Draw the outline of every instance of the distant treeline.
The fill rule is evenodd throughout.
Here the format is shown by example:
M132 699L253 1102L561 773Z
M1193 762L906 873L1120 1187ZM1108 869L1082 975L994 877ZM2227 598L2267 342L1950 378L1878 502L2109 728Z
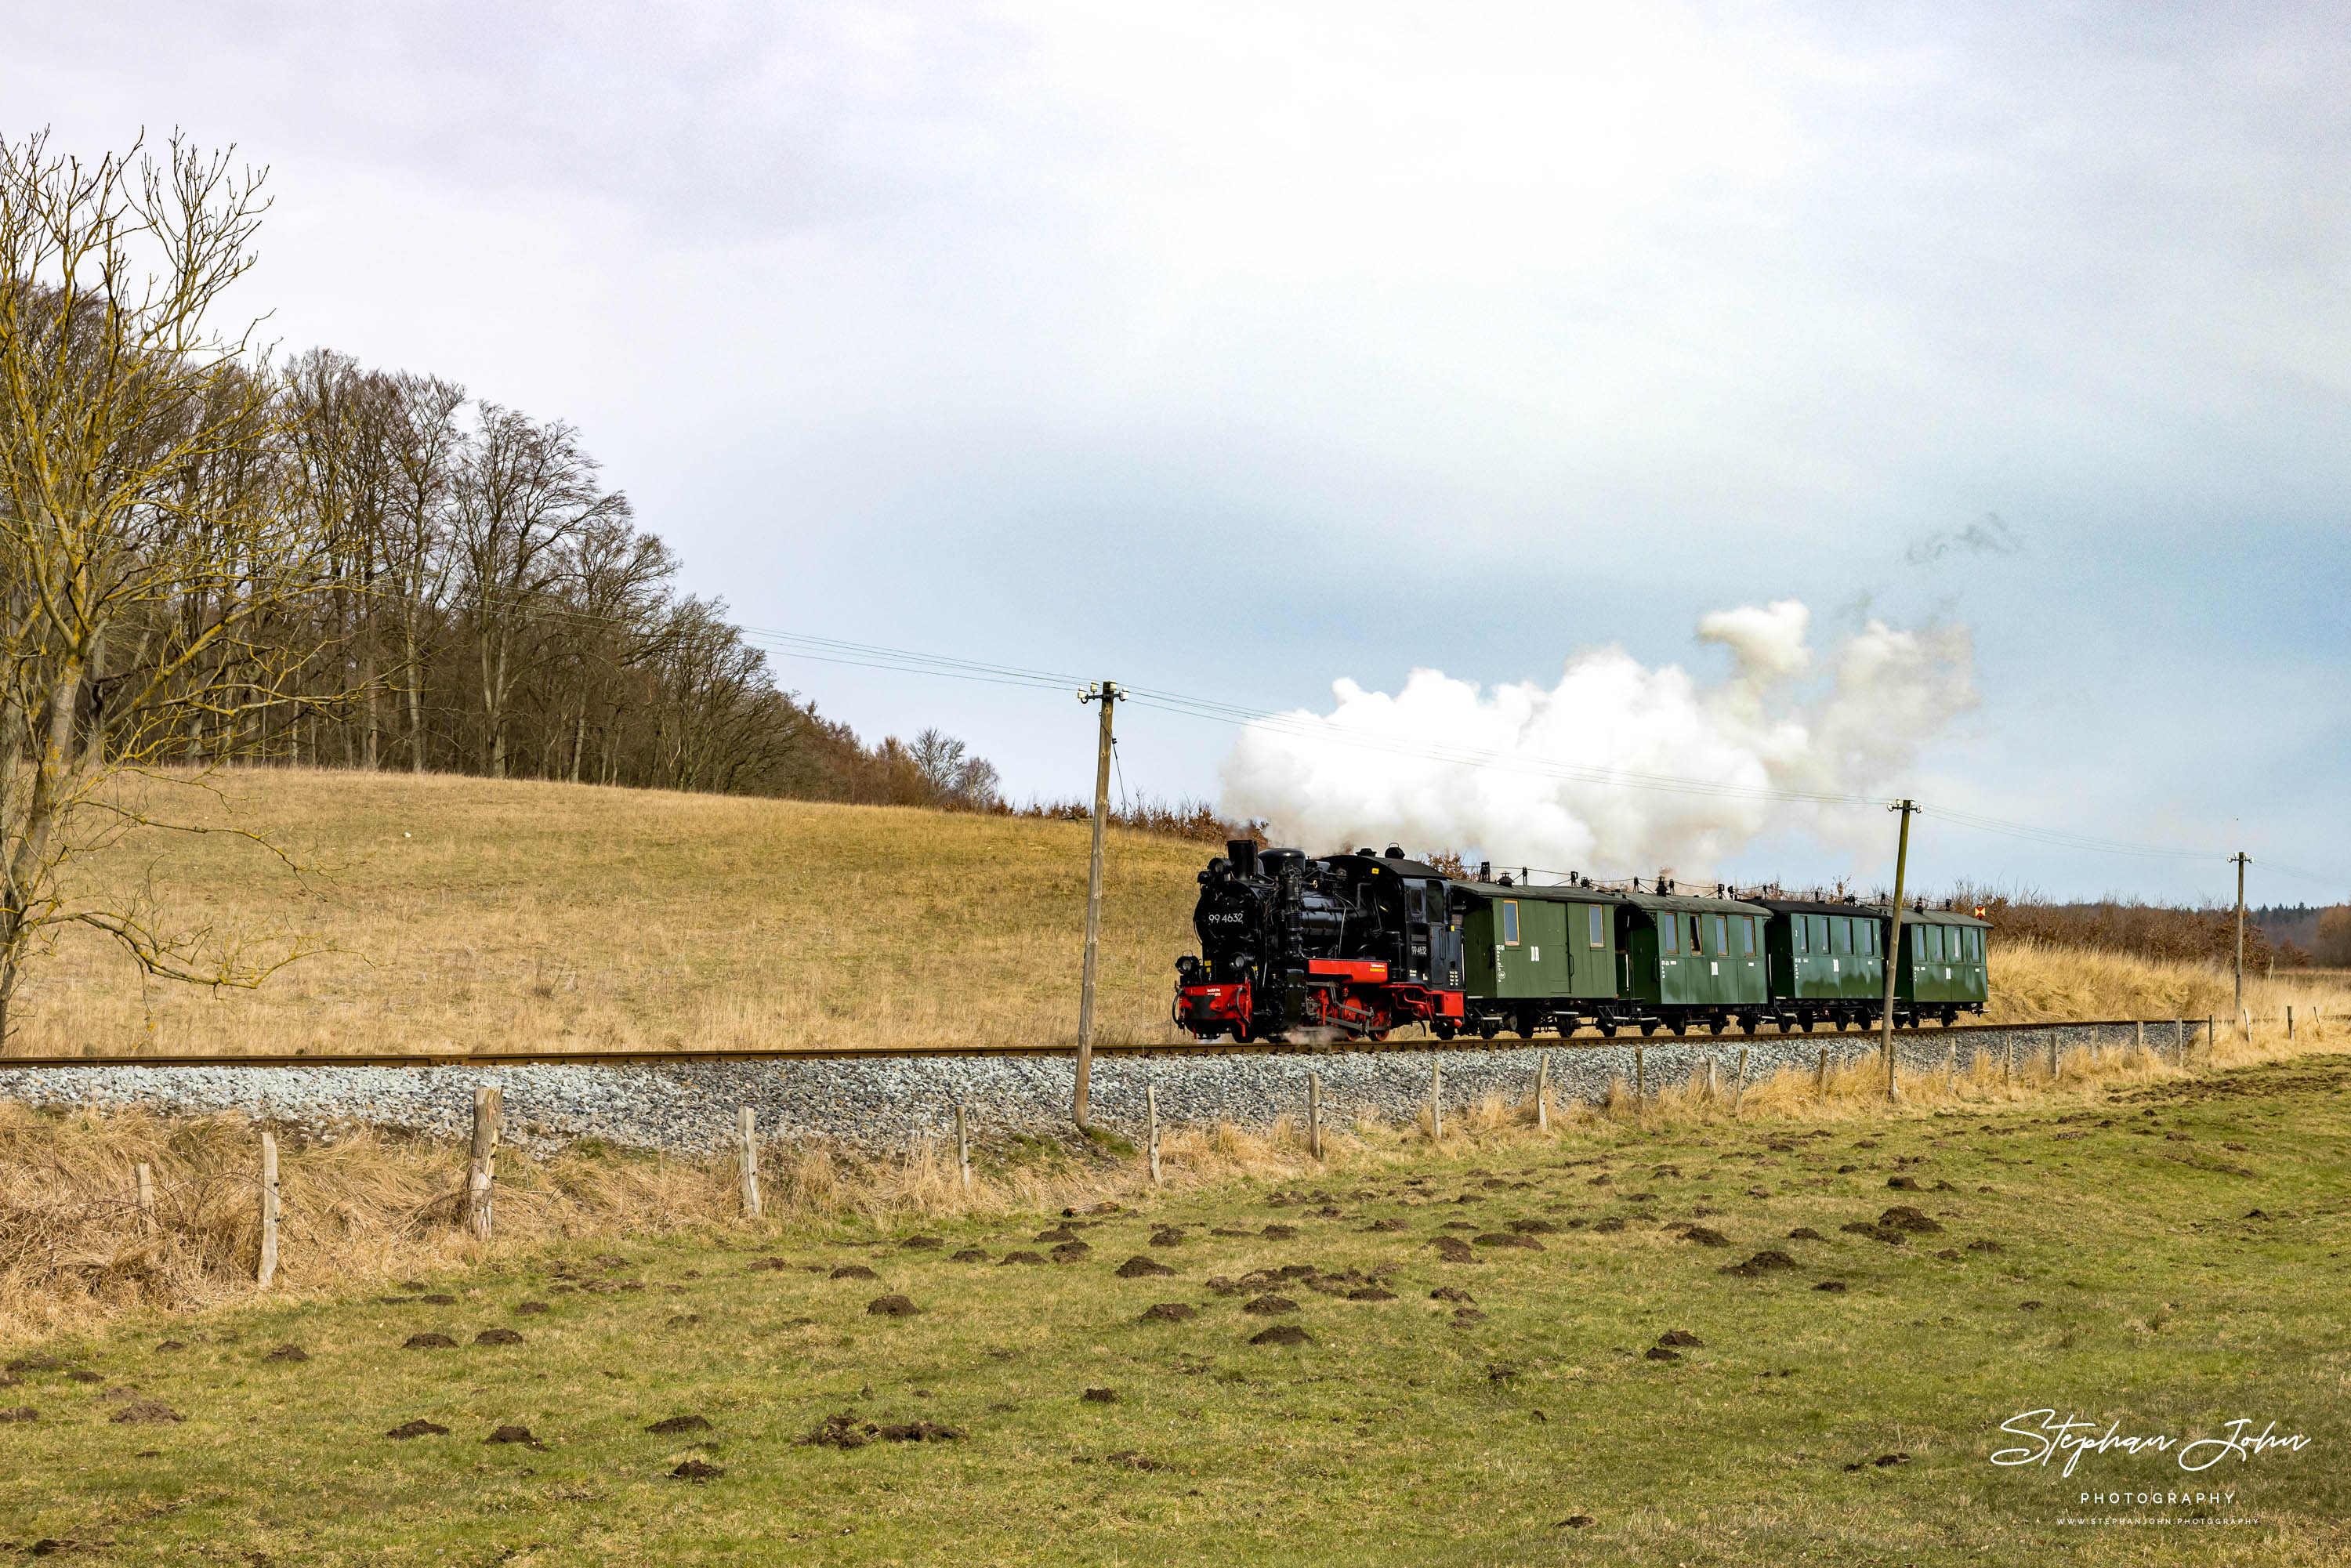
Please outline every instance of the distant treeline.
M1980 904L2002 936L2029 938L2054 946L2121 952L2152 959L2234 964L2238 926L2233 904L2169 906L2132 900L2059 903L2029 892L2002 894L1963 887L1956 892L1962 906ZM2250 970L2351 963L2351 908L2312 912L2325 918L2311 922L2312 948L2289 940L2259 916L2271 913L2248 910L2244 926L2244 962Z

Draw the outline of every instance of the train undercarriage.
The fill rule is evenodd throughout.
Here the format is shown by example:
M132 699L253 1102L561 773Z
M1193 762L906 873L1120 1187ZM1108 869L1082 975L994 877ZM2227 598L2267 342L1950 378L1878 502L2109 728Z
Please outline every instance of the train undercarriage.
M1782 1000L1764 1005L1702 1006L1662 1006L1632 1002L1600 1002L1564 1009L1551 1003L1476 1000L1469 1002L1459 1030L1490 1040L1508 1031L1524 1040L1552 1031L1565 1038L1588 1029L1607 1039L1627 1031L1649 1037L1659 1032L1754 1035L1769 1026L1782 1033L1865 1030L1878 1027L1884 1008L1875 1003L1799 1003ZM1896 1027L1915 1028L1932 1020L1949 1028L1964 1013L1980 1013L1980 1008L1957 1004L1901 1004L1895 1010ZM1453 1030L1438 1029L1439 1038L1451 1038Z

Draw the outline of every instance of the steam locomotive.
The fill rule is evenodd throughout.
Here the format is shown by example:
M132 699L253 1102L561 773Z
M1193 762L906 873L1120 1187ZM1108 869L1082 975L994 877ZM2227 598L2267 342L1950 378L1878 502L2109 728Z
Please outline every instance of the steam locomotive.
M1900 947L1889 955L1893 910L1851 899L1740 898L1730 888L1605 890L1580 878L1537 888L1506 875L1454 878L1391 847L1321 857L1233 840L1200 875L1195 922L1202 952L1180 957L1173 1021L1203 1040L1383 1039L1397 1028L1422 1023L1442 1040L1468 1030L1490 1040L1506 1028L1517 1033L1678 1030L1866 1028L1884 1017L1886 963L1895 965L1895 1021L1907 1024L1982 1011L1988 996L1987 922L1954 907L1903 909Z
M1180 958L1176 1021L1203 1040L1225 1034L1235 1040L1294 1038L1302 1030L1382 1040L1395 1028L1423 1022L1441 1038L1452 1038L1464 1021L1462 938L1449 917L1446 874L1390 846L1384 857L1366 852L1311 859L1295 848L1260 851L1252 841L1236 840L1199 874L1200 895L1194 917L1202 952Z

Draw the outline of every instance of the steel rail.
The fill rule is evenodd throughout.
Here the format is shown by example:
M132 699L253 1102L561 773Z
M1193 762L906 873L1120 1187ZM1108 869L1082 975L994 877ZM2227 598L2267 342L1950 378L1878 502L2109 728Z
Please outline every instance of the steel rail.
M0 1071L30 1069L236 1067L500 1067L537 1065L646 1066L684 1062L735 1062L941 1057L1073 1058L1074 1046L953 1045L918 1047L836 1046L805 1049L271 1054L0 1056ZM1573 1049L1657 1044L1730 1044L1767 1040L1867 1042L1875 1050L1875 1036L1853 1030L1642 1034L1628 1030L1613 1038L1581 1032L1566 1037L1386 1040L1340 1040L1324 1043L1192 1041L1095 1044L1096 1054L1134 1057L1214 1055L1315 1055L1357 1052L1501 1051L1532 1047ZM1971 1034L2176 1023L2178 1019L2071 1020L1919 1027L1896 1030L1897 1040L1934 1039Z

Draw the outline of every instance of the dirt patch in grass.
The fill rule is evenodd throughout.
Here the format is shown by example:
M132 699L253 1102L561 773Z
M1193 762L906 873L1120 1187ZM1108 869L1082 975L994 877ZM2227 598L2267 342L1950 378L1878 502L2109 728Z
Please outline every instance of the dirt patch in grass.
M1252 1336L1249 1343L1255 1345L1281 1346L1301 1346L1314 1343L1312 1337L1303 1329L1296 1325L1283 1324L1270 1327Z
M448 1435L450 1428L428 1420L418 1418L386 1431L385 1437L404 1440L422 1437Z
M1186 1303L1157 1303L1144 1310L1140 1315L1140 1320L1146 1322L1183 1322L1198 1316L1197 1309Z
M1145 1256L1136 1255L1124 1261L1113 1271L1116 1277L1125 1279L1174 1276L1176 1270Z
M654 1435L674 1435L695 1431L706 1431L712 1429L712 1424L703 1416L696 1414L684 1414L667 1417L652 1423L643 1428L647 1433Z
M908 1297L899 1294L887 1294L877 1298L868 1303L865 1310L868 1314L893 1318L915 1316L921 1310Z
M876 1271L866 1266L858 1264L838 1266L831 1271L829 1277L833 1280L856 1280L875 1281L881 1278Z
M442 1348L455 1348L456 1341L449 1335L435 1332L424 1332L411 1335L403 1343L403 1348L415 1349Z
M524 1343L524 1338L518 1332L509 1328L495 1327L478 1332L474 1343L480 1345L513 1345Z
M286 1343L278 1346L267 1353L262 1359L268 1363L302 1363L310 1360L308 1354L298 1344Z

